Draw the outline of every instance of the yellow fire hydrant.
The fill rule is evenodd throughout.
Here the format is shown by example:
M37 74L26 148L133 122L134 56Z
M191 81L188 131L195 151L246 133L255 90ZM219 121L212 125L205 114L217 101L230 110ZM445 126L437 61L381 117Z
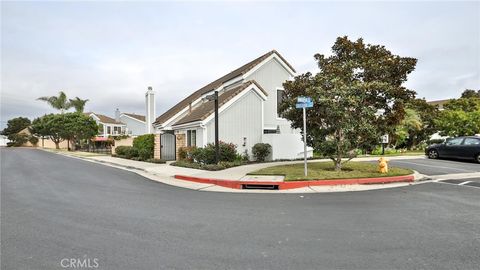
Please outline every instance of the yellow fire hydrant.
M388 162L385 158L381 157L378 161L379 162L378 167L378 171L383 174L384 173L388 173Z

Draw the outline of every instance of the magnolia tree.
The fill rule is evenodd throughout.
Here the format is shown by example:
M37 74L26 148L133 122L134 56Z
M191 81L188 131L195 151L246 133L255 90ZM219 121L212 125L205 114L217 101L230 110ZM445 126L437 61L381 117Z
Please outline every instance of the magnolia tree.
M284 83L285 95L279 108L281 116L291 121L292 128L303 128L302 111L294 107L298 96L310 96L314 102L314 107L307 110L307 144L334 161L335 170L340 171L343 163L348 161L356 156L355 149L378 143L380 136L392 132L396 125L400 123L405 114L405 104L415 96L415 92L406 88L402 85L407 79L407 75L415 69L416 59L394 55L383 46L377 45L364 44L363 40L352 41L345 37L338 37L332 48L333 55L329 56L318 54L314 56L320 70L315 76L310 73L301 74L291 81ZM347 161L342 161L342 157L348 157Z

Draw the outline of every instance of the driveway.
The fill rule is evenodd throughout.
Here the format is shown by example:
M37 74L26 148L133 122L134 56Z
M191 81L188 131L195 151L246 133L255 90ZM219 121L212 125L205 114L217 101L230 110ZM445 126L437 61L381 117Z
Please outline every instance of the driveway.
M1 269L62 269L62 259L97 259L99 269L476 269L480 263L480 189L452 184L428 183L384 190L320 194L238 194L195 191L164 185L125 171L102 165L31 149L1 149Z

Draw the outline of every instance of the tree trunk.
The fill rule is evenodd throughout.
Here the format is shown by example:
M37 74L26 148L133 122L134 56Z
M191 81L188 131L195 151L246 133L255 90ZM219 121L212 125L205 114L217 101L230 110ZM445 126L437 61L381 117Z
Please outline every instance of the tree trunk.
M56 149L60 149L59 144L59 142L55 142L55 145Z
M342 164L341 163L341 159L339 160L338 158L335 162L335 171L341 171Z

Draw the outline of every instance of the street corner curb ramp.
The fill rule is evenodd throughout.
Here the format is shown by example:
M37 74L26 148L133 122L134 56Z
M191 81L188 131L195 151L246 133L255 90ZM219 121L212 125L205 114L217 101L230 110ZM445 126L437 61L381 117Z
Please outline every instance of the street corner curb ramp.
M382 184L402 182L414 182L414 175L412 175L371 178L340 179L324 180L289 181L276 182L266 181L245 181L197 177L184 175L174 175L175 179L207 184L211 184L234 189L263 189L284 190L314 186L327 186L350 185L363 184L361 185L374 184Z

